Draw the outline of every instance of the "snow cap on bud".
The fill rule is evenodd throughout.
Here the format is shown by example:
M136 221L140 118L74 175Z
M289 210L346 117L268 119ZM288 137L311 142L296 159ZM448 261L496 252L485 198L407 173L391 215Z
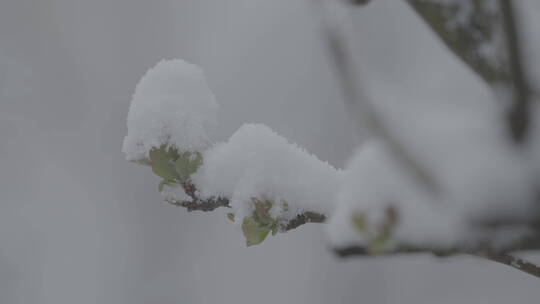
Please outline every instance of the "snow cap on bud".
M207 84L202 70L197 66L178 59L160 61L156 66L147 71L138 84L132 98L127 120L128 131L123 143L122 151L130 161L143 161L148 159L150 150L164 145L176 148L181 151L202 151L210 147L209 131L217 125L217 117L218 105L213 94Z

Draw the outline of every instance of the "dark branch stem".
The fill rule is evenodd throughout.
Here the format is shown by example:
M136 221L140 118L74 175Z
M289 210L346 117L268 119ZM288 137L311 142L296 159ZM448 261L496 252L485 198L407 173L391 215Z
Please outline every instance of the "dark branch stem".
M518 26L516 22L515 13L512 1L508 0L499 0L499 2L503 17L503 22L506 39L507 50L511 68L512 80L512 101L507 117L512 137L518 143L524 141L529 123L529 117L528 113L529 103L529 88L526 79L525 72L522 61L522 56Z
M198 197L195 186L191 183L182 183L181 185L185 192L192 200L179 201L171 199L166 199L165 201L173 205L187 208L188 212L195 211L200 211L207 212L212 211L220 207L225 207L230 208L229 203L229 199L224 197L214 197L207 199L202 199ZM281 226L281 231L284 232L294 229L306 223L321 223L325 221L326 217L325 215L309 211L303 213L298 215L293 219L283 223Z
M188 212L195 211L201 211L208 212L220 207L229 207L229 199L221 197L214 197L207 199L203 200L198 197L196 189L194 185L190 183L182 183L181 185L187 195L191 197L191 201L179 201L171 199L165 200L170 204L187 208Z
M171 204L175 206L185 207L189 212L194 211L201 211L205 212L212 211L217 208L222 207L229 207L229 201L224 198L211 198L213 199L194 201L179 201L168 199L166 201Z
M297 227L307 223L321 223L325 221L326 220L326 216L321 214L307 211L302 214L297 215L297 217L289 221L281 227L283 231L288 231L297 228Z
M523 238L514 242L510 242L504 246L493 246L497 241L492 239L488 236L483 239L468 243L468 245L460 245L451 247L431 246L418 246L407 244L398 245L377 255L393 255L419 253L431 253L440 256L446 256L460 254L466 254L486 256L505 254L516 251L540 250L540 235L537 233L529 237ZM354 245L338 248L332 250L340 257L366 256L374 255L364 246L359 246Z
M333 250L336 255L342 258L381 255L385 256L406 254L425 253L430 253L440 257L445 257L465 254L487 259L496 262L509 266L534 276L540 278L540 267L523 259L513 256L508 252L528 250L536 250L540 249L540 237L533 237L510 245L505 248L500 248L496 250L489 246L487 242L477 242L477 247L473 248L469 247L460 247L446 248L428 247L400 246L392 250L375 254L369 251L366 247L360 246L352 246L340 248L334 248Z
M477 255L477 256L496 262L509 266L538 278L540 278L540 267L532 263L518 257L508 254L498 254L496 255Z
M382 255L410 254L415 253L431 253L439 257L445 257L463 254L467 254L492 261L509 266L538 278L540 278L540 267L523 259L507 253L491 253L469 252L454 249L437 251L411 247L409 248L403 248L397 251L384 253ZM365 256L370 256L371 254L364 247L356 246L352 246L344 248L334 249L334 253L340 257Z

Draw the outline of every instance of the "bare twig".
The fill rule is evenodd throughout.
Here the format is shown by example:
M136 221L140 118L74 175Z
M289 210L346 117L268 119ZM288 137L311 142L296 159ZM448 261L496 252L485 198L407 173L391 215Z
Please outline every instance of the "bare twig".
M540 267L528 261L505 252L475 251L466 250L457 248L449 249L420 248L416 247L403 247L393 251L380 253L376 254L379 256L384 255L410 254L421 253L431 253L439 257L445 257L465 254L474 256L500 263L514 268L518 270L529 274L536 277L540 278ZM339 248L333 250L335 254L342 258L356 256L368 256L373 255L365 247L357 246L353 246L349 247ZM538 249L538 243L534 243L534 248L526 248L529 249Z
M512 78L512 99L507 117L510 130L512 137L516 142L520 142L524 141L529 123L529 117L528 112L529 106L530 92L522 62L522 55L520 41L520 34L516 20L512 1L508 0L499 0L500 7L502 11L504 29L505 33Z
M185 207L189 212L194 211L201 211L208 212L220 207L229 207L229 199L221 197L214 197L207 199L201 199L197 196L197 192L195 186L191 183L182 183L181 185L187 195L191 197L191 201L179 201L172 199L166 199L165 201L173 205L178 206Z
M370 0L349 0L351 4L360 5L364 5L370 2Z
M540 278L540 267L530 262L518 257L514 256L510 254L501 254L491 255L477 255L480 257L509 266L538 278Z
M222 207L229 207L228 203L230 202L224 198L219 198L215 199L213 198L208 200L188 201L178 201L171 199L166 199L165 201L175 206L185 207L189 212L194 211L201 211L205 212L212 211L217 208Z
M383 252L384 255L392 255L418 253L432 253L438 256L445 256L459 254L467 254L484 256L485 255L496 255L505 254L509 252L519 251L540 250L540 234L536 232L513 242L508 242L505 244L500 244L495 236L489 234L482 238L478 238L474 242L470 241L462 244L450 247L434 246L427 245L423 246L413 245L405 243L399 244ZM369 256L375 254L364 247L366 246L357 246L353 245L334 249L333 250L339 257L365 256ZM508 227L509 231L514 230L515 227Z
M451 248L447 249L431 247L427 247L407 246L403 245L390 250L374 253L364 246L351 246L335 248L332 249L335 254L339 257L344 258L357 257L372 256L376 255L379 256L402 255L411 254L426 253L430 253L440 257L444 257L462 253L461 250Z
M289 221L281 227L283 231L288 231L297 228L297 227L307 223L320 223L325 222L326 218L326 216L321 214L307 211L302 214L297 215L297 217Z

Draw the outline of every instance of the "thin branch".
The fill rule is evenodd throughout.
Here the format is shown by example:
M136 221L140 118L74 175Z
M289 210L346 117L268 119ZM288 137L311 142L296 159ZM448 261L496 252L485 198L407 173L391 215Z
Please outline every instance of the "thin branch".
M307 223L321 223L325 222L326 218L326 216L318 213L310 212L309 211L302 214L297 215L297 217L289 221L281 227L283 231L288 231L297 228L297 227Z
M496 262L506 265L521 271L529 274L535 277L540 278L540 267L530 262L518 257L514 256L510 254L498 254L494 255L477 255L477 256Z
M216 198L218 199L211 198L213 199L194 201L177 201L173 199L164 200L172 205L186 208L188 212L195 211L199 211L208 212L220 207L229 207L229 201L224 198Z
M503 264L514 268L518 270L529 274L536 277L540 278L540 267L528 261L504 252L484 252L480 251L476 252L471 252L470 250L454 249L434 249L414 247L403 247L394 251L380 253L376 254L379 256L383 255L385 256L403 254L430 253L440 257L446 257L465 254L474 256ZM365 247L357 246L350 246L352 247L338 248L333 250L336 255L342 258L357 256L369 256L373 255ZM535 245L533 249L539 249Z
M517 142L524 142L529 124L529 118L528 111L529 107L530 91L526 78L524 68L522 61L522 55L520 41L520 34L516 20L515 13L512 1L508 0L499 0L500 7L502 11L504 29L505 33L512 78L512 101L507 117L512 137Z
M491 1L478 0L458 1L441 1L407 0L407 2L417 14L445 45L472 70L490 85L497 85L510 82L511 77L505 52L498 52L498 46L493 43L504 36L502 21L503 17L499 9L493 9ZM486 56L480 49L490 46L495 51Z
M198 211L209 212L221 207L230 208L229 199L225 197L213 197L206 199L202 199L197 195L197 191L195 187L192 183L182 183L181 185L185 192L191 199L191 200L178 201L171 198L165 199L165 201L175 206L184 207L190 212L193 211ZM289 231L307 223L323 223L326 219L326 215L310 211L306 211L303 213L298 215L293 219L282 223L280 229L283 232Z
M372 252L365 246L353 245L333 248L334 253L340 257L345 257L381 255L395 255L421 253L431 253L438 256L447 256L459 254L466 254L482 256L494 256L516 251L540 250L540 235L536 233L528 237L525 237L517 241L508 243L504 245L493 246L497 241L489 237L477 240L460 245L448 247L426 245L422 246L407 244L399 244L382 252Z
M195 186L191 183L182 183L181 185L187 195L191 197L191 200L179 201L172 199L166 199L165 201L173 205L187 208L188 212L195 211L201 211L205 212L212 211L217 208L222 207L226 207L230 208L229 203L229 199L222 197L212 197L208 199L200 199L197 194Z
M358 5L364 5L370 2L370 0L349 0L351 4Z
M447 2L416 0L407 1L416 12L447 46L455 54L490 85L494 88L505 86L509 88L511 98L506 116L508 127L512 140L517 143L523 142L526 136L530 118L528 113L531 95L532 93L527 82L523 62L523 58L518 20L515 15L514 5L517 1L505 0L498 0L498 10L493 10L487 1L476 0ZM492 58L481 53L481 49L497 40L498 36L504 43L507 49ZM499 49L496 44L490 47L495 50Z
M410 246L400 246L391 250L384 251L375 253L371 251L365 246L356 246L339 247L331 249L338 257L343 258L359 257L372 256L376 255L379 256L404 255L408 254L429 253L433 254L437 256L444 257L462 253L460 250L454 249L448 249L424 247Z
M363 93L363 89L361 86L360 77L355 68L354 62L351 55L351 47L342 28L343 27L342 20L335 16L335 11L341 4L336 1L330 1L320 0L316 2L318 11L321 16L321 23L324 39L328 48L347 103L347 104L360 119L355 119L361 132L367 129L371 136L383 140L388 146L392 154L415 179L426 189L428 193L436 195L440 193L440 187L435 179L422 164L419 163L402 145L397 137L391 132L367 97Z

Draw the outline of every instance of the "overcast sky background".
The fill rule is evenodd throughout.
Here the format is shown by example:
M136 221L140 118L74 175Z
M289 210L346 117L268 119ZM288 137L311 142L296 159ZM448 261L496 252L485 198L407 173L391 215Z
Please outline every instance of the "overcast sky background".
M294 231L269 238L260 246L246 248L240 232L227 221L224 210L208 214L190 213L161 202L157 189L158 180L147 168L128 163L120 152L130 98L141 75L162 58L180 58L201 65L221 106L217 141L225 139L245 122L262 122L334 165L342 167L361 139L346 111L321 39L317 22L308 0L85 0L0 0L0 303L71 303L160 304L183 303L373 303L536 303L540 297L537 280L507 267L464 256L442 260L426 255L339 261L328 250L322 225L306 225ZM486 95L482 83L452 56L402 1L378 0L354 12L361 59L372 89L384 96L400 96L399 102L421 98L463 99ZM540 17L540 6L530 0L528 15Z

